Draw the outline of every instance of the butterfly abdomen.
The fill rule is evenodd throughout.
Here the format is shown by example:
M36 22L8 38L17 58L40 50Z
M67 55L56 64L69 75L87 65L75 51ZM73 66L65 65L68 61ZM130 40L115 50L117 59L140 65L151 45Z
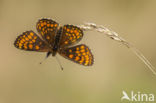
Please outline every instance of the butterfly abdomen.
M60 28L57 32L55 39L55 41L53 47L53 51L52 56L55 56L58 50L59 46L60 39L62 32L62 27L60 27Z

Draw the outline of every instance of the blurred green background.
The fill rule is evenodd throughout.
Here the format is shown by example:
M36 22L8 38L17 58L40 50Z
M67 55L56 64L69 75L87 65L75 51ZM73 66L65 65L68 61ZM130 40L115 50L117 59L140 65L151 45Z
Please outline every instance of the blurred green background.
M156 95L156 77L151 72L131 51L121 44L108 38L108 37L97 32L93 31L84 32L85 35L81 42L89 46L95 58L95 64L90 67L86 67L76 64L57 55L61 62L64 68L62 72L55 58L49 57L42 65L38 64L45 58L45 53L29 52L16 49L13 44L16 37L26 30L32 30L36 32L36 22L41 18L45 17L50 18L56 21L61 25L68 24L79 25L84 23L82 22L93 22L97 24L101 24L117 32L121 36L136 46L149 60L156 67L156 39L156 0L0 0L0 45L1 49L0 58L0 103L120 103L123 90L130 92L132 91L144 93L152 93Z

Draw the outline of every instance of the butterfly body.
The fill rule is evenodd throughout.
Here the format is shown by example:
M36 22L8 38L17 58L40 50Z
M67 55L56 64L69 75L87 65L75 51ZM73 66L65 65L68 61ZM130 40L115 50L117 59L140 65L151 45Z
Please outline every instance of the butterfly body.
M62 28L61 26L59 30L58 28L54 41L54 44L52 50L52 56L55 56L57 52L60 47L59 48L60 39L62 32Z
M43 52L47 52L47 58L51 53L53 57L54 56L58 53L67 59L79 64L86 66L90 66L93 64L94 60L93 56L89 48L84 44L73 46L81 40L83 36L83 32L79 27L71 25L67 25L69 24L63 26L58 29L59 25L58 23L50 19L42 19L38 21L36 26L39 33L40 37L34 32L31 30L32 31L27 31L22 34L18 36L14 43L14 44L16 48L28 51L34 51Z

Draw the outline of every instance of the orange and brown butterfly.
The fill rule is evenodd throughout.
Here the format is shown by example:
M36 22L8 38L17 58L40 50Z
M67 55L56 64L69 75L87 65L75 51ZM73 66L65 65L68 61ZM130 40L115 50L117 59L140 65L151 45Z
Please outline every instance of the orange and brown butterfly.
M94 61L93 55L92 54L89 48L85 44L75 45L75 46L73 45L77 43L82 39L83 35L83 32L79 27L71 25L66 24L68 25L60 26L59 28L59 24L56 22L50 19L40 19L37 23L36 27L39 34L39 37L35 32L31 31L33 30L27 31L18 36L14 43L15 47L19 49L30 51L36 51L43 52L47 52L47 58L51 53L53 57L54 56L58 53L62 56L74 62L85 66L89 66L93 65Z

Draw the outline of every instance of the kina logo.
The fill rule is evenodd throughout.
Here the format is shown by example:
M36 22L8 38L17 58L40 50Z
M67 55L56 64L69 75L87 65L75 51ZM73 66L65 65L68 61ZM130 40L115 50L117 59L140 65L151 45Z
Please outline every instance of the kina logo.
M142 103L149 102L147 103L152 102L154 101L154 94L150 93L147 94L147 93L136 92L132 91L128 94L127 92L123 90L122 93L121 101L125 101L125 100L133 102L138 102L136 101L140 102L144 102Z

